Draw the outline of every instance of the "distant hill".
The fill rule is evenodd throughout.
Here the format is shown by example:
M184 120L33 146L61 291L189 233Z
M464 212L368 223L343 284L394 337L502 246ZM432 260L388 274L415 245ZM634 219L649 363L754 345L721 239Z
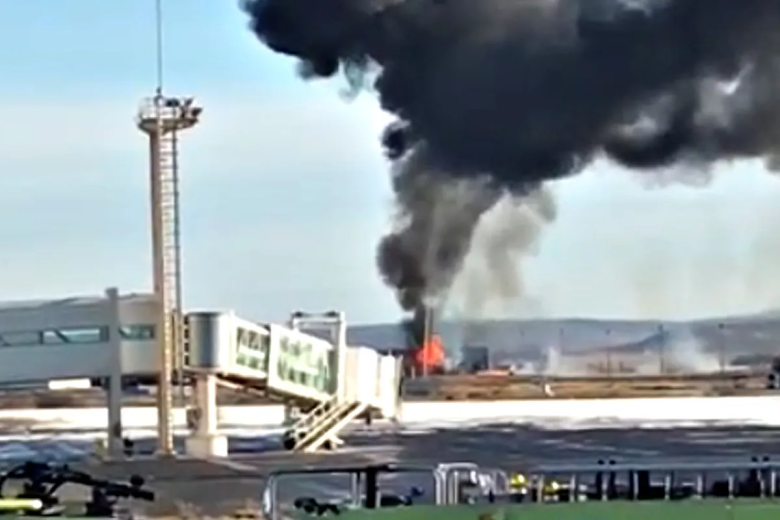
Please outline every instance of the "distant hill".
M445 321L439 324L438 330L450 355L456 359L463 344L482 345L489 347L493 358L502 362L537 362L553 348L561 355L578 355L614 348L616 353L629 350L642 351L666 349L669 353L683 350L687 353L723 357L726 363L732 364L742 359L766 360L780 352L780 313L775 311L755 315L709 319L687 322L632 321L577 319L543 320L497 320L472 323ZM403 348L406 344L402 328L398 324L354 325L347 330L349 344L366 346L378 349Z

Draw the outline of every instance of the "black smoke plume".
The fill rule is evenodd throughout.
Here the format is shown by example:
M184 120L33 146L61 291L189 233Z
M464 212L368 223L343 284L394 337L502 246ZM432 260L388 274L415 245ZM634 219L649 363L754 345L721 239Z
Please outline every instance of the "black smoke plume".
M330 77L342 72L353 89L374 88L384 109L398 117L382 138L389 158L393 163L393 183L399 207L397 229L380 243L378 264L384 278L396 290L403 309L415 310L445 295L462 264L480 217L506 193L520 197L547 181L575 174L596 158L605 157L628 168L649 170L689 162L701 168L715 161L752 157L773 158L780 142L780 65L780 0L248 0L243 4L255 33L271 50L298 58L305 77Z
M430 338L433 333L436 326L434 313L434 309L426 308L422 306L414 310L410 317L401 322L405 337L405 346L409 349L415 349L423 346Z

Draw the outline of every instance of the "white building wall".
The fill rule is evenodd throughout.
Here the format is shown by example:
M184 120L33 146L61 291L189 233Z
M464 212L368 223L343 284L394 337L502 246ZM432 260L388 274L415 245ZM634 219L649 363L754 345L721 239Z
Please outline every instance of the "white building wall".
M124 374L151 374L156 373L158 365L157 346L155 337L145 337L145 332L153 332L156 316L156 303L151 295L140 295L128 298L121 298L119 303L120 315L120 321L123 325L122 356L122 363ZM142 328L145 325L147 329Z
M85 327L104 324L103 310L104 298L74 298L69 299L35 302L10 302L0 305L0 334L14 332L32 332L55 325L59 327Z
M103 377L110 373L110 355L107 342L109 331L109 307L106 298L95 297L36 302L12 302L0 305L0 383L87 377ZM156 368L154 329L155 302L150 295L125 295L119 299L121 329L115 332L122 335L122 361L124 374L151 374Z
M90 378L103 377L110 372L110 357L104 343L98 343L87 345L70 345L66 351L61 348L54 349L46 346L34 347L16 347L3 349L0 359L0 384L9 383L69 378Z

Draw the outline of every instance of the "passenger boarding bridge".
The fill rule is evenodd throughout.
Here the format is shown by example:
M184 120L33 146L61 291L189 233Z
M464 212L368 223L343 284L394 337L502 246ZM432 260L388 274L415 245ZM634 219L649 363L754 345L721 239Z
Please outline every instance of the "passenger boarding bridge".
M190 434L187 440L187 450L192 456L227 456L227 439L218 432L216 393L217 385L224 384L254 389L285 404L288 410L299 410L304 413L296 418L290 414L289 429L283 441L287 450L310 451L340 444L337 433L356 418L367 414L396 417L399 406L400 364L395 357L380 355L371 348L346 346L346 324L343 313L332 312L320 315L293 314L288 326L255 323L238 318L231 312L193 312L184 317L184 346L186 370L194 385L193 402L187 413ZM151 295L138 294L120 295L114 290L108 290L105 297L0 304L0 385L74 378L108 379L109 452L121 453L121 379L128 376L147 377L157 374L157 346L154 323L156 302ZM304 329L311 325L332 330L330 341L306 333Z

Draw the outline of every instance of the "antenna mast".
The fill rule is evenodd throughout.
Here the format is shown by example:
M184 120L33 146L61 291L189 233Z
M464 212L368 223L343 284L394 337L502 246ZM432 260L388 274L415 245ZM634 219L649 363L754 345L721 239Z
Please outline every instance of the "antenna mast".
M173 402L172 398L173 372L177 372L180 385L184 362L181 297L180 213L179 208L178 133L198 124L202 110L191 97L167 97L163 95L163 23L162 0L155 0L157 86L155 96L144 100L138 113L136 123L139 129L149 137L149 165L153 274L155 299L158 303L155 330L158 353L159 378L157 392L158 430L158 454L164 456L175 456L172 426Z
M156 34L155 38L156 56L156 79L157 83L156 90L156 95L160 100L163 96L164 66L164 50L163 27L163 15L162 0L155 0L155 26Z

